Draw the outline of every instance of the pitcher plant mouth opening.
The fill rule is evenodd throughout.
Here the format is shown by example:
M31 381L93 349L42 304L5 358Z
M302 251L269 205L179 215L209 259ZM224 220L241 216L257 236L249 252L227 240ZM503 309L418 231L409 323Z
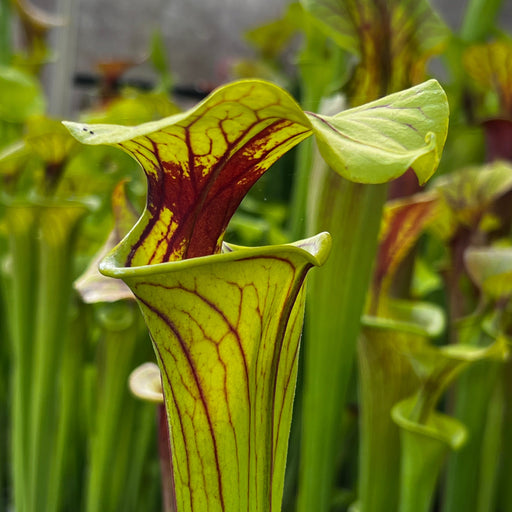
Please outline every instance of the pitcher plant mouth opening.
M199 266L214 263L219 264L227 262L274 255L278 251L284 254L300 253L305 260L312 266L321 266L327 260L331 245L331 236L325 232L316 236L289 244L255 247L244 247L224 242L220 253L183 260L136 266L123 266L122 264L125 260L126 253L131 250L130 242L128 237L119 243L117 247L100 262L99 269L105 276L122 279L137 276L150 275L174 271L179 272Z

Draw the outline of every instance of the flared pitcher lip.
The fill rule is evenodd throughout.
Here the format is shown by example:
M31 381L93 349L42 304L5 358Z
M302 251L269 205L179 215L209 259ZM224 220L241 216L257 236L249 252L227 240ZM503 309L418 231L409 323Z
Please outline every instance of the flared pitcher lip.
M407 417L410 407L415 404L416 394L401 401L394 405L391 411L391 415L395 423L401 428L411 433L437 440L455 450L461 447L467 439L468 433L465 425L455 418L436 411L435 410L429 422L422 423L412 420Z
M140 136L144 136L193 117L198 111L219 94L223 94L232 87L238 87L242 85L261 86L278 90L280 94L285 95L288 101L296 105L298 111L294 113L295 120L307 128L311 130L311 122L305 113L299 113L300 107L292 95L274 83L260 79L242 79L216 88L205 98L190 109L155 121L151 121L133 126L105 123L90 123L67 121L61 121L74 137L82 143L90 145L99 145L104 144L113 145L122 143ZM108 131L108 141L105 140L105 131Z
M293 254L303 257L306 262L316 267L322 266L328 258L332 244L331 235L327 232L322 232L316 235L292 243L252 247L240 246L223 242L224 252L216 254L154 264L130 266L119 265L117 259L122 251L123 245L129 243L129 238L125 237L99 264L99 270L105 276L118 278L147 276L166 272L181 271L203 265L242 260L264 256L275 256L279 254Z
M422 335L433 338L441 334L445 326L445 321L442 310L435 304L423 301L415 301L394 299L389 304L401 310L412 309L422 310L429 318L425 318L421 320L408 319L389 316L385 317L371 315L367 314L362 316L362 326L385 329L397 329L405 332L409 332Z

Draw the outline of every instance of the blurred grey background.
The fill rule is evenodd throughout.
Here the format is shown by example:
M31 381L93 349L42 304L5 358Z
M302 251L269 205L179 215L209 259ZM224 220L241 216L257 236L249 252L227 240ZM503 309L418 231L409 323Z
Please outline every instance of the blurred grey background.
M175 83L185 87L209 89L228 79L230 63L237 59L251 55L251 50L242 37L245 31L277 17L282 13L289 0L145 0L137 2L126 0L30 0L37 6L51 12L56 12L70 20L64 28L54 29L52 36L52 45L56 50L55 59L58 64L49 65L46 74L49 84L54 80L72 79L78 74L96 74L99 60L136 60L142 62L147 55L151 34L156 30L160 30L164 38ZM432 4L451 27L457 30L460 25L467 0L431 0ZM58 115L69 115L73 99L57 88L50 87L50 104L52 112ZM498 21L503 29L512 32L512 0L505 0ZM146 63L142 63L129 71L128 75L134 79L150 81L154 78L150 66Z

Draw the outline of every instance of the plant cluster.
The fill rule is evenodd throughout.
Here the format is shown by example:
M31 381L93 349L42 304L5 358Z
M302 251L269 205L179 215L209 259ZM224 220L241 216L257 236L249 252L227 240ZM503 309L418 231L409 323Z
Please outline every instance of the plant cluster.
M450 31L426 0L306 0L291 4L281 18L246 34L258 57L232 67L237 80L219 87L185 112L171 99L172 80L160 38L154 38L150 57L160 81L151 92L117 85L127 63L104 65L96 104L72 122L48 117L38 73L48 56L45 32L64 21L44 15L27 2L0 1L0 509L21 512L113 511L218 512L261 511L333 512L512 511L512 370L509 358L512 285L512 41L492 24L501 2L470 2L459 35ZM302 37L295 74L286 72L280 59L296 33ZM18 16L26 36L25 52L14 53L8 30L13 16ZM429 67L433 57L446 69L442 88Z

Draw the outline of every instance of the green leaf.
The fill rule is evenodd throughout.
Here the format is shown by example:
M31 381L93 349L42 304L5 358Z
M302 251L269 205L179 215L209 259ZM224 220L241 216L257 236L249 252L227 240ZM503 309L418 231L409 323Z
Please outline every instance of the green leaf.
M411 166L418 177L420 184L424 184L437 169L447 134L448 124L448 105L445 93L436 80L431 80L401 92L390 95L368 104L345 111L331 117L308 113L314 128L320 152L328 164L345 179L361 183L384 183L401 175Z
M136 226L101 263L100 270L106 275L123 278L138 298L153 338L163 376L166 404L171 426L178 510L253 510L280 506L295 373L303 294L301 286L307 268L324 263L329 244L325 235L291 246L248 250L222 244L226 226L245 193L272 163L299 142L315 132L324 155L336 155L331 164L345 177L362 179L365 183L382 183L413 167L423 182L434 172L446 134L448 110L445 95L437 82L431 81L404 92L331 118L304 113L284 90L263 81L243 81L222 87L190 111L136 127L66 123L73 135L86 144L107 144L119 147L136 158L146 173L149 188L146 209ZM379 212L386 193L383 186L373 188L374 194L365 195L362 185L351 183L371 204ZM376 234L380 216L370 219ZM366 236L364 229L356 238Z
M122 278L131 288L138 300L151 333L163 381L163 387L170 425L177 507L178 512L192 511L231 512L279 509L281 503L287 447L298 360L298 348L304 305L304 278L311 267L323 264L330 248L330 236L325 234L289 245L249 249L225 245L226 253L178 261L135 267L124 267L126 257L132 246L130 238L137 235L133 232L102 262L100 269L104 274Z

